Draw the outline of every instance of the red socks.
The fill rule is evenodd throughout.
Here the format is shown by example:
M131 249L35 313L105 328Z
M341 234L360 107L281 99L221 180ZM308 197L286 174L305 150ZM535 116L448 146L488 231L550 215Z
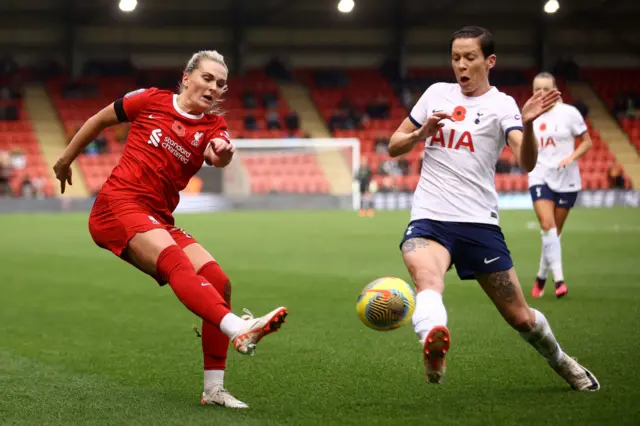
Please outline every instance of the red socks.
M220 329L207 321L203 319L202 330L202 347L204 358L204 370L224 370L226 366L226 362L229 343L229 337L224 334ZM223 296L226 303L226 308L231 309L230 301L231 297L231 288L229 279L218 263L213 261L202 266L198 272L198 275L202 276L210 282L219 294Z
M208 280L196 273L188 257L178 245L172 245L161 251L156 264L157 272L163 278L168 281L175 294L184 305L195 314L217 328L222 320L230 311L224 299Z

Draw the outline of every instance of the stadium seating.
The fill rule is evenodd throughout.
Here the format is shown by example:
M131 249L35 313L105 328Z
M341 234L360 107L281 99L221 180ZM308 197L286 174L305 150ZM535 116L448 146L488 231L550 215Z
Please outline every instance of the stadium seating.
M381 95L389 99L390 111L390 119L365 121L360 129L334 130L333 135L337 137L360 137L362 153L368 158L374 181L403 190L414 191L419 173L420 150L415 150L411 153L402 157L409 161L408 175L388 177L380 176L379 171L380 164L389 157L384 153L375 153L375 142L377 138L386 143L389 137L409 112L400 103L399 96L378 70L351 70L346 72L343 85L336 87L319 87L313 73L308 70L298 70L295 75L310 88L312 97L322 115L328 123L331 115L343 99L348 99L358 112L362 111L368 101ZM597 131L586 120L594 143L593 149L579 161L584 187L588 189L600 189L609 187L607 175L609 169L616 161ZM498 74L492 72L492 83L514 98L521 107L531 95L530 82L536 73L533 69L520 71L509 71ZM414 90L414 102L428 85L437 81L452 81L451 71L442 69L410 69L404 84ZM496 186L499 191L527 191L527 175L521 173L496 174ZM513 168L515 161L508 145L499 158L507 165ZM563 93L563 100L572 104L573 100L563 81L558 81L559 88ZM637 131L640 137L640 126Z
M249 174L251 185L251 192L256 193L283 192L288 193L325 193L329 191L329 186L321 168L316 161L316 156L312 154L278 154L258 155L244 154L240 158Z
M18 120L0 120L0 151L6 151L8 152L19 151L24 155L26 160L25 167L20 169L14 169L10 182L11 189L14 194L20 194L23 182L27 178L31 181L38 180L42 182L45 195L50 197L53 193L53 184L50 173L42 155L29 118L27 114L21 99L7 100L0 101L0 107L4 107L10 105L15 105L18 109Z
M68 97L62 94L69 91L69 81L63 78L53 79L48 84L50 94L70 138L86 119L113 100L136 88L153 86L174 90L182 71L161 69L146 71L135 76L125 77L88 77L73 81L73 89L85 95ZM280 97L277 84L261 71L254 71L242 77L231 77L228 83L230 89L225 95L223 107L232 138L248 138L252 139L275 138L283 138L291 136L301 136L300 130L291 135L289 131L278 129L268 129L264 118L269 110L262 101L264 95L270 94L275 104L273 108L278 112L282 129L286 128L283 119L290 111ZM79 164L90 191L96 193L108 177L122 154L128 125L124 124L106 130L104 134L107 144L107 152L96 155L80 155ZM328 187L326 179L315 176L308 183L304 174L305 179L291 179L315 191L326 192ZM274 189L265 185L268 175L252 172L250 174L254 187L265 192ZM255 108L244 108L242 98L246 91L252 92L258 101ZM257 122L257 130L244 130L244 117L248 114L253 114ZM297 186L281 185L275 179L274 184L279 191L292 192L300 191ZM116 137L119 132L121 137Z
M587 78L592 86L608 108L616 116L622 129L628 134L631 143L640 154L640 120L636 117L625 116L627 106L624 101L629 97L634 98L636 111L640 109L640 103L637 101L640 96L640 81L637 77L640 70L636 69L587 69L582 72ZM617 105L617 96L623 95L623 101L621 106ZM618 114L617 108L621 108L622 114Z

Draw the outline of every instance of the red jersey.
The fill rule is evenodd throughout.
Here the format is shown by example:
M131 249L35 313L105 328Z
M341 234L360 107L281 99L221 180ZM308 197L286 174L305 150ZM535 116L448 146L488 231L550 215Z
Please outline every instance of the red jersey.
M192 115L181 110L177 103L177 95L169 91L151 88L132 91L115 102L116 113L120 121L130 121L131 125L122 158L100 190L112 198L134 199L147 205L158 214L171 216L179 201L179 191L183 190L202 165L204 160L204 153L211 140L219 138L229 141L226 121L222 117L209 114Z

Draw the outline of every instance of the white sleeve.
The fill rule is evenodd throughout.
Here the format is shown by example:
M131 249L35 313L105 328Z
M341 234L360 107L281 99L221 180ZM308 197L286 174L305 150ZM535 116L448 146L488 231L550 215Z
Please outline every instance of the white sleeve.
M409 117L410 121L417 127L420 128L426 121L429 116L428 103L429 98L431 98L434 91L436 85L434 84L429 87L423 94L410 112Z
M575 136L579 136L587 132L588 128L580 112L576 109L572 108L571 111L570 123L572 134Z
M523 130L521 115L519 108L515 101L511 96L507 96L506 100L503 103L503 110L500 112L502 113L500 121L500 125L506 140L510 131L515 130Z

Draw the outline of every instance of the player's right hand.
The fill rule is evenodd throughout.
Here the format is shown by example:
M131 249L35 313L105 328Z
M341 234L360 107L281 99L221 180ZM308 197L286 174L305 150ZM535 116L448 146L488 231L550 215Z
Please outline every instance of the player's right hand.
M67 161L60 157L57 161L53 168L57 179L60 181L61 189L61 194L64 194L65 190L66 183L68 182L69 185L72 185L72 173L71 164Z
M452 115L446 112L436 112L429 116L426 121L421 128L416 130L413 134L420 140L425 139L434 136L440 128L441 129L446 124L441 121L447 119L451 120L453 119Z

